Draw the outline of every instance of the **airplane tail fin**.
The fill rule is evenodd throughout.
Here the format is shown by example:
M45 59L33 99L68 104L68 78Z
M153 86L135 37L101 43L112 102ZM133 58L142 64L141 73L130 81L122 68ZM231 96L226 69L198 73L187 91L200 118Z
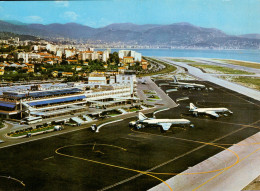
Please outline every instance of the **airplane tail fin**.
M178 82L177 78L176 77L175 75L174 77L174 82Z
M193 103L190 103L190 110L193 110L197 108Z
M141 112L139 112L138 115L139 120L143 120L148 118Z

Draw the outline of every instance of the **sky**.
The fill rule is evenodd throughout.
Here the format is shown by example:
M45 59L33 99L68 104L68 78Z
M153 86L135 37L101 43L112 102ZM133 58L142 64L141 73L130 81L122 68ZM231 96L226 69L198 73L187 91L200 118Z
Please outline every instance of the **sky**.
M217 28L229 34L237 35L251 33L260 33L260 0L87 0L83 1L4 1L0 1L0 20L17 20L26 23L39 23L43 24L58 23L65 23L74 22L96 28L105 26L114 23L156 24L169 24L183 22L187 22L202 27Z

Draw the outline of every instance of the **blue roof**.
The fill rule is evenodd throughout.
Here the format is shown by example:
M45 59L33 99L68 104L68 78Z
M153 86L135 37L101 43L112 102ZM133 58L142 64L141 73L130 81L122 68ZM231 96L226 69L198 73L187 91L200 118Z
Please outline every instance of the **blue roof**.
M78 93L84 91L78 88L67 88L69 89L52 90L42 91L38 91L32 92L34 91L27 93L20 93L6 92L5 93L18 98L33 97L43 97L55 95L69 94L74 93Z
M13 108L17 105L15 103L5 102L0 102L0 106L3 107Z
M28 103L28 105L33 106L45 105L49 104L58 103L72 101L82 99L87 97L84 95L81 96L78 96L63 98L48 100L40 101L32 102Z
M33 92L29 92L29 97L42 97L54 95L67 94L71 93L75 93L82 92L82 90L78 88L72 88L68 89L56 90L47 91Z

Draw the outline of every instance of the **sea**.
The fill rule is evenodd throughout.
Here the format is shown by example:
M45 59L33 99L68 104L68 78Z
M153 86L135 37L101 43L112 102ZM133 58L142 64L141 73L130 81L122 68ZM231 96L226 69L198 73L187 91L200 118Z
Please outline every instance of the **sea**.
M210 58L227 59L240 60L245 61L256 62L260 63L260 49L258 50L216 50L186 49L126 49L129 50L133 50L142 53L143 56L148 56L169 57L187 57L206 58ZM118 51L121 49L111 49L112 52Z

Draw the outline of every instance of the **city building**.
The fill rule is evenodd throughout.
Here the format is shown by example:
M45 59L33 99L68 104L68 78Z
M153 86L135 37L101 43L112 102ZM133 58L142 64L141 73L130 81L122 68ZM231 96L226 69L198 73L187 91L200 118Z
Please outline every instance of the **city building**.
M107 83L107 79L104 72L94 72L90 74L89 75L88 80L88 84L91 85L106 85Z
M145 60L143 59L142 58L141 65L143 70L147 70L148 68L149 63Z
M135 52L137 51L127 50L119 50L119 54L118 52L119 58L124 59L124 57L133 57L133 59L135 62L139 61L137 62L141 62L142 58L142 57L141 53Z

